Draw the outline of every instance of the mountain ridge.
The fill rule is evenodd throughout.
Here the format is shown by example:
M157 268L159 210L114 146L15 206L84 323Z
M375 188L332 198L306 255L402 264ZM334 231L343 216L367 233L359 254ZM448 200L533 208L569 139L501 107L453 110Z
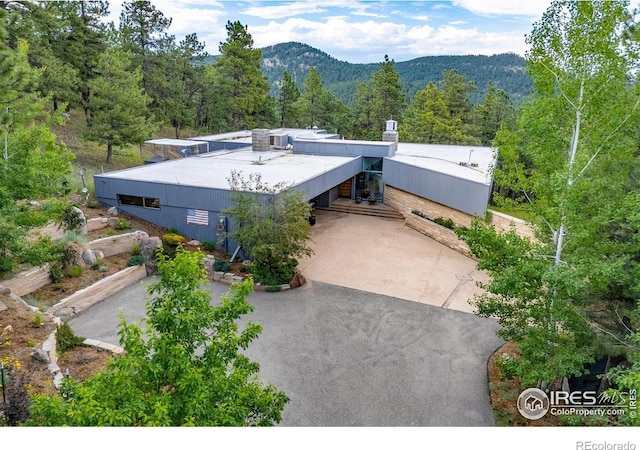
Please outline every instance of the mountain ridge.
M446 55L424 56L405 61L395 62L394 67L400 78L406 98L409 102L418 90L425 89L429 82L437 83L441 79L444 70L456 70L468 80L474 82L476 90L470 94L471 102L482 103L488 83L492 82L496 88L505 90L516 106L529 94L532 85L531 80L525 69L526 63L525 59L514 53L488 55ZM322 77L325 88L348 104L353 104L357 83L370 81L371 74L378 70L379 63L352 63L335 58L321 50L300 42L287 42L261 48L262 53L261 68L270 83L272 95L277 95L279 91L278 83L282 78L284 71L287 70L299 88L307 75L309 67L315 67ZM217 57L210 57L209 64ZM381 61L385 58L382 54Z

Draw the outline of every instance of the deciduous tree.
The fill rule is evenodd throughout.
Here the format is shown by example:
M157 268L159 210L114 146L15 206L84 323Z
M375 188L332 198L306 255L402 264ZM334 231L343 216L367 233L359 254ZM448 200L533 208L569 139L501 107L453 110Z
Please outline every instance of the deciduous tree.
M638 62L633 43L626 41L625 28L630 21L627 2L616 1L570 2L558 1L552 3L529 37L528 69L534 83L535 95L524 105L518 131L514 132L503 126L496 137L502 163L496 173L496 181L520 194L516 200L538 217L541 226L537 242L529 242L510 233L499 237L492 229L477 224L465 238L491 275L487 294L477 300L480 314L497 317L502 325L501 336L519 342L523 355L519 372L528 382L578 374L594 356L602 353L615 354L630 350L625 342L626 330L616 316L623 317L636 306L639 289L638 238L628 230L639 225L634 212L640 203L639 189L633 175L637 167L639 103L636 83L629 83L628 77L637 72Z
M311 212L311 206L304 198L302 192L294 191L285 181L272 186L262 181L260 174L250 174L245 178L241 172L233 171L229 179L234 206L224 211L233 221L234 230L229 235L239 243L254 260L254 274L256 281L269 285L278 285L290 282L298 263L297 258L312 253L308 243L310 236L310 225L308 220Z
M203 287L207 282L206 272L203 268L203 254L179 249L174 260L158 253L158 268L162 278L147 290L152 296L147 303L146 333L138 325L121 322L119 335L126 354L112 360L107 369L79 383L70 378L64 380L60 395L49 397L40 394L33 399L28 425L37 426L268 426L281 422L281 413L288 400L287 396L272 385L265 385L258 380L259 366L241 353L261 333L261 326L251 321L242 327L236 321L254 309L245 299L252 293L252 281L233 285L216 307L211 305L211 293Z

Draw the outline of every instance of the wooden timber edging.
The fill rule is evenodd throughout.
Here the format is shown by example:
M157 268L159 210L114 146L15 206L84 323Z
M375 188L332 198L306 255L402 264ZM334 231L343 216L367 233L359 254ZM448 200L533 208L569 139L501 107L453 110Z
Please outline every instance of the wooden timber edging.
M110 276L106 277L87 287L78 291L49 308L49 312L55 315L65 308L70 309L77 313L103 300L124 288L147 277L145 264L137 266L129 267Z

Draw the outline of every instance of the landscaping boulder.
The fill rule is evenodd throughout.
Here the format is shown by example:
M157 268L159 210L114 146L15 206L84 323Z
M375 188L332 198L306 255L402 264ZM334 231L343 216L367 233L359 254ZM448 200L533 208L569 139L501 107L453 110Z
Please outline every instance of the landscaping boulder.
M157 268L155 256L156 248L162 247L162 240L158 237L148 237L142 239L139 245L139 249L140 253L144 258L147 275L155 275L157 272Z
M79 221L81 224L79 228L78 229L85 235L88 233L87 220L85 215L83 211L79 208L75 206L71 207L71 212L77 216L80 220Z
M297 288L305 284L306 283L306 279L305 278L298 269L296 269L293 277L289 285L292 289Z
M111 227L115 226L118 221L119 220L115 217L109 217L107 220L107 225Z
M97 258L95 252L91 249L87 249L83 252L82 256L83 262L88 265L91 266L97 262Z
M98 250L93 250L95 256L97 261L102 261L105 257L104 253L102 251Z
M32 358L37 362L39 362L47 365L51 363L51 361L48 355L44 350L40 349L35 349L33 353L32 354Z
M118 212L117 207L113 206L107 210L107 214L110 216L118 216Z
M67 247L73 251L74 253L74 257L72 261L70 261L71 265L80 265L84 262L82 256L85 250L85 248L79 244L75 242L70 242Z

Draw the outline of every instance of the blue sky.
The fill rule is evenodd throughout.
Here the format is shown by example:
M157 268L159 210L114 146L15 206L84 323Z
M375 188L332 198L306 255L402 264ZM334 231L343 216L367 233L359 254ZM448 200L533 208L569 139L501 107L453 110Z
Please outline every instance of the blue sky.
M168 31L179 39L186 34L195 32L211 54L218 54L218 44L226 39L225 24L229 21L238 21L247 26L254 40L254 47L259 48L283 42L294 41L302 42L317 48L340 60L362 63L378 63L387 54L397 62L430 55L492 54L510 52L524 55L526 49L525 36L550 4L550 0L504 0L406 1L383 0L373 1L247 1L238 2L201 0L152 0L153 5L174 21ZM117 21L121 8L119 3L110 0L111 20Z

